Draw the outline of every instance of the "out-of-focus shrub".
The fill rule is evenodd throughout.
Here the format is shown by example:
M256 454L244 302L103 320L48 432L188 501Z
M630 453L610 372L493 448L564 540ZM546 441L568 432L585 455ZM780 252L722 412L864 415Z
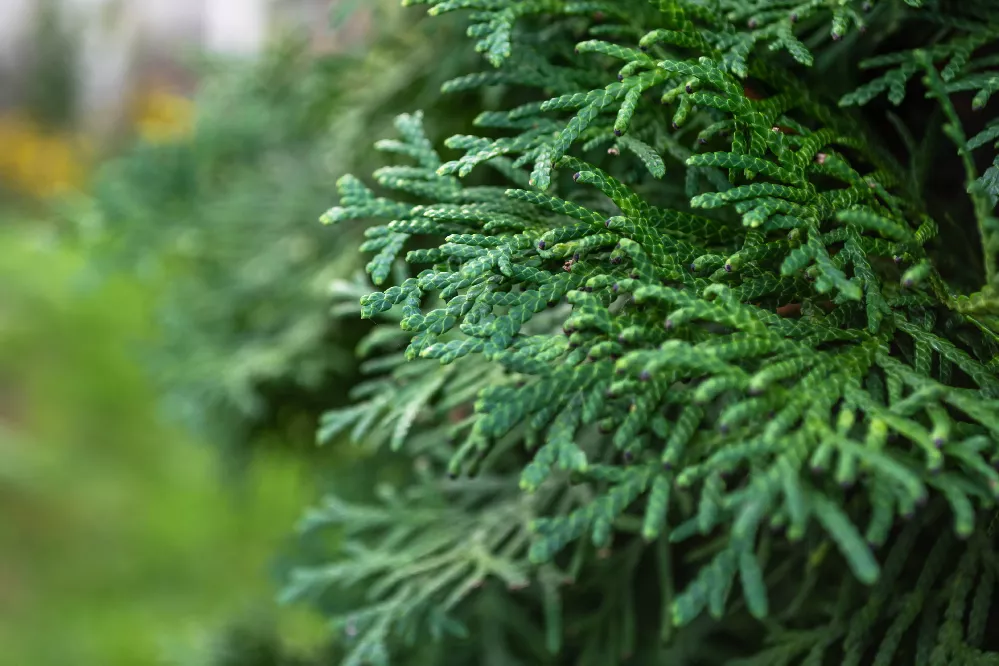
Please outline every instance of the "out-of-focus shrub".
M86 226L99 239L90 247L103 271L132 271L156 292L155 318L164 335L148 355L153 373L168 392L167 410L217 441L239 448L263 431L292 428L311 447L314 415L331 400L338 402L355 371L352 348L361 332L354 323L341 327L329 314L328 287L333 279L359 270L363 262L352 248L356 229L332 231L317 224L317 214L329 200L336 177L345 170L377 166L365 144L402 109L435 100L438 87L471 56L469 48L451 49L460 34L452 24L436 25L431 32L421 17L385 1L375 8L378 27L366 52L313 55L296 39L281 40L255 63L207 61L190 132L164 140L152 121L151 140L140 140L96 174ZM459 98L449 100L439 117L454 117L449 132L472 120Z

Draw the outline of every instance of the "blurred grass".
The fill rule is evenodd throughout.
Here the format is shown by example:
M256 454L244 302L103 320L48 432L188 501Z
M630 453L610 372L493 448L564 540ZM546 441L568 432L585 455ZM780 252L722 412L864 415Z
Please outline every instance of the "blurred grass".
M103 282L98 289L86 283L82 257L52 242L42 223L13 224L0 221L0 427L0 663L21 666L75 665L116 666L211 662L211 639L234 618L269 612L282 633L304 644L317 641L321 630L310 616L277 609L271 602L275 590L266 570L313 487L298 459L271 451L237 476L218 466L216 450L193 442L159 422L155 399L132 352L153 335L147 295L126 280ZM168 657L183 653L181 662Z

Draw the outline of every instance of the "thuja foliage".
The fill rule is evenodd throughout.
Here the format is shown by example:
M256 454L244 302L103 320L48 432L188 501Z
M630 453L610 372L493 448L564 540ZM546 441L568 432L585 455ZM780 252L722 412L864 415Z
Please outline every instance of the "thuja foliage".
M987 102L999 86L999 7L990 2L715 0L446 0L429 3L431 15L468 10L469 33L488 68L445 83L444 93L487 87L523 90L520 105L481 112L478 133L448 138L446 156L425 137L420 112L398 117L398 136L375 144L401 161L375 172L376 190L351 175L339 180L340 201L323 221L382 220L366 232L370 279L383 289L360 298L362 317L383 319L361 347L371 379L354 390L356 405L328 413L320 433L403 451L414 458L414 476L373 507L331 498L307 516L305 528L336 525L349 537L342 559L296 575L288 594L317 593L330 585L367 587L369 601L335 617L346 637L345 664L405 663L419 644L422 663L711 664L999 664L994 595L999 564L996 540L986 527L999 496L999 256L997 122ZM482 169L496 185L466 185L466 176Z

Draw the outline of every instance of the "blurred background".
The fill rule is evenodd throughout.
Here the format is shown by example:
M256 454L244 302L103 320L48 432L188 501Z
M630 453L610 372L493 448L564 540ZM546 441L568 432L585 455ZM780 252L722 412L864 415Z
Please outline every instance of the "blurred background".
M15 666L271 665L336 663L337 642L316 610L274 601L290 566L320 560L336 547L336 535L306 540L293 533L302 510L329 487L368 489L372 478L393 472L393 460L364 460L354 447L315 444L316 421L323 410L343 404L357 373L353 349L366 330L351 306L338 315L330 285L349 291L364 262L356 251L358 228L323 228L317 217L335 201L335 180L347 171L365 175L380 164L368 146L390 134L393 116L421 108L447 125L429 128L435 137L456 132L472 122L461 94L438 100L440 83L465 70L474 57L464 45L460 27L438 19L427 29L420 8L401 9L397 0L0 0L0 664Z

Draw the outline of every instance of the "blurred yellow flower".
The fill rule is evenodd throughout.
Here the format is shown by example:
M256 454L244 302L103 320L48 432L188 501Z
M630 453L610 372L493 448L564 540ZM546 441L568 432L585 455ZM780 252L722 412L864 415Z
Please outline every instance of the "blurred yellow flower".
M167 141L186 135L192 127L194 115L193 103L184 97L170 93L160 89L152 89L139 96L134 107L133 118L139 135L146 141L155 142Z
M48 130L21 113L14 112L0 115L0 184L19 194L35 198L54 197L83 187L88 172L89 160L93 153L84 137ZM194 112L192 101L157 88L139 95L133 108L132 118L137 132L145 141L162 142L185 136L193 125Z
M87 146L79 138L60 133L50 133L28 118L17 113L0 115L0 146L5 146L0 152L0 180L17 193L40 198L58 195L81 187L86 176L86 166Z

